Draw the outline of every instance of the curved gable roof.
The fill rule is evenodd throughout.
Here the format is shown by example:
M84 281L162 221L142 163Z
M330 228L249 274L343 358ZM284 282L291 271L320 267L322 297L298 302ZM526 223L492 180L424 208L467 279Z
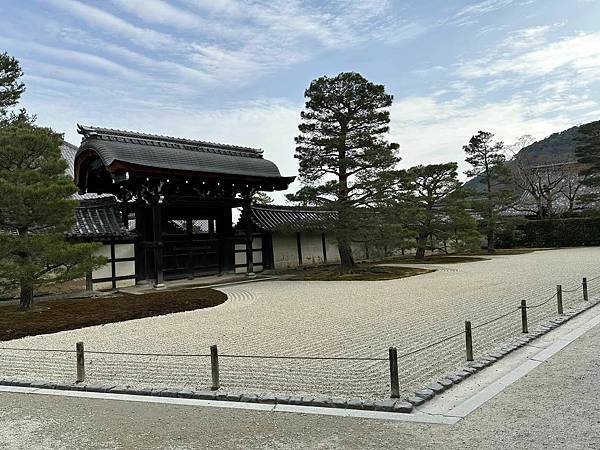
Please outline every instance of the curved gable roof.
M135 170L142 172L159 169L179 172L237 176L247 178L267 179L275 182L289 184L295 177L282 177L276 165L263 157L260 149L193 140L78 125L78 132L83 135L83 140L75 157L75 178L78 183L81 160L92 152L96 154L109 172Z

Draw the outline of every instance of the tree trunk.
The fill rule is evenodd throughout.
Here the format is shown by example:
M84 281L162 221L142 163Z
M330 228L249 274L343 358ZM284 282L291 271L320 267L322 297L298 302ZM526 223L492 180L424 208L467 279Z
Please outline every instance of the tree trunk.
M348 241L342 238L338 238L338 248L340 256L341 268L341 272L345 274L347 273L351 273L355 265L351 247Z
M425 258L425 254L427 238L427 235L419 235L417 238L417 246L416 251L415 258L421 260Z
M28 309L32 306L33 300L33 287L31 286L26 286L22 284L21 283L20 294L20 309Z
M489 229L487 233L487 251L490 255L491 254L495 253L495 233L493 229Z

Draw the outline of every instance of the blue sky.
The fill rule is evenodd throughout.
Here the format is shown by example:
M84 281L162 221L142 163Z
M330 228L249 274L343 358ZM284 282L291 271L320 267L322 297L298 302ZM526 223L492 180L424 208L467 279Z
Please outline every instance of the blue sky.
M577 124L600 119L600 0L335 0L324 2L286 0L103 0L0 0L4 18L0 33L0 48L22 61L27 89L21 104L38 116L39 122L65 134L65 139L77 145L76 123L202 139L262 148L286 175L295 175L294 144L305 89L314 77L356 70L372 81L383 84L394 97L390 138L399 143L403 166L432 162L459 161L464 170L462 146L479 128L491 131L509 144L525 133L540 138Z

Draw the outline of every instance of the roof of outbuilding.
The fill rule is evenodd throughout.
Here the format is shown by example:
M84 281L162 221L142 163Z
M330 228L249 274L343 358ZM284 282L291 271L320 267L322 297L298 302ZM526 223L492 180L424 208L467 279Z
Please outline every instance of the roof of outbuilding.
M275 205L255 205L251 207L253 223L259 228L266 231L325 231L331 228L337 217L336 212L332 211L320 210L312 208Z
M95 151L109 171L112 164L130 165L140 168L154 168L178 171L263 178L291 182L294 177L282 177L276 165L263 157L260 149L209 142L104 128L78 125L78 132L83 135L83 140L75 159L87 150Z
M78 150L78 147L65 141L64 140L60 148L62 157L68 164L66 172L67 175L74 179L74 164L75 156ZM86 193L85 194L75 193L72 197L78 200L83 200L92 199L111 196L110 194L106 194Z
M125 239L133 237L129 231L123 225L120 212L113 197L82 200L79 206L75 211L76 221L71 231L67 236L73 239L92 239L96 240L105 238L110 239Z

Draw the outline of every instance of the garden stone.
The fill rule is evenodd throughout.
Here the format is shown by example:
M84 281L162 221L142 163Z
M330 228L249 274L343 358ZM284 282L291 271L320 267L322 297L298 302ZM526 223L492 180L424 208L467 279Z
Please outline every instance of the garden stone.
M410 402L401 401L395 403L393 409L394 412L404 413L408 413L412 412L413 408L413 406Z
M426 400L430 399L434 397L435 393L433 390L429 389L422 389L415 391L415 395L422 398Z
M407 400L413 405L415 406L419 406L424 403L425 403L425 399L417 396L409 396Z

